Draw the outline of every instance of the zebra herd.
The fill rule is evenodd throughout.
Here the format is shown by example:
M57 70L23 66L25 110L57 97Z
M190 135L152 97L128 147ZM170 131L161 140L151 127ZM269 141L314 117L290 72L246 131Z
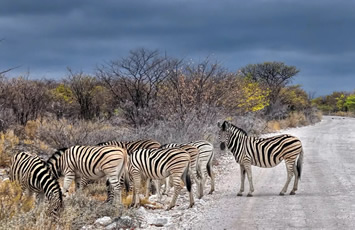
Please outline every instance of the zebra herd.
M153 139L124 142L120 141L112 141L100 143L94 146L74 146L64 149L59 149L46 161L34 154L21 152L12 157L10 171L10 180L20 182L22 188L27 190L30 194L35 192L40 199L45 195L51 204L48 213L57 218L63 207L63 197L74 179L75 185L75 190L85 187L89 181L94 181L106 177L107 195L107 202L121 202L121 192L124 186L125 190L133 189L133 196L131 206L138 207L140 202L138 193L143 179L147 183L145 195L149 196L149 186L152 181L156 186L159 201L162 193L167 193L170 187L174 187L174 195L167 209L174 208L178 196L182 188L181 181L183 181L189 193L190 203L189 207L195 205L191 187L193 181L197 186L197 198L203 198L203 192L207 176L211 179L210 195L215 189L215 177L212 166L214 156L213 145L207 141L203 140L187 143L173 143L162 145ZM303 157L303 151L301 142L298 138L288 135L280 135L267 138L259 138L248 136L245 131L224 120L223 124L218 123L220 147L223 151L227 145L228 150L232 152L236 161L240 165L241 179L240 190L237 195L242 196L244 189L245 174L247 174L249 183L249 197L254 191L251 168L252 165L265 168L274 167L284 160L286 165L287 173L287 180L279 195L284 195L294 174L295 176L294 185L290 194L294 195L298 188L298 181L301 177ZM58 181L59 177L64 177L63 187L61 190ZM165 184L164 191L160 190L161 182Z
M161 181L165 182L166 178L171 177L174 194L168 209L173 208L182 188L181 179L186 186L190 197L190 207L194 206L194 200L191 187L191 175L199 186L199 198L203 197L203 188L207 175L212 179L210 193L214 192L214 175L212 170L213 150L212 144L204 140L183 144L170 144L179 147L163 146L155 140L142 140L125 142L113 141L100 143L95 146L75 146L57 150L46 162L36 155L24 152L17 153L11 160L10 180L16 180L20 182L22 188L30 193L45 194L50 203L49 213L57 219L59 211L63 209L63 197L68 191L69 187L74 179L75 185L75 191L86 186L90 182L105 177L107 189L107 202L121 202L121 192L124 186L127 192L132 184L133 196L131 207L138 207L140 203L138 193L140 189L142 179L147 180L146 195L148 197L151 180L156 184L159 200L161 199L160 186ZM61 190L58 181L59 177L64 177L63 186ZM165 186L165 191L169 185L169 181Z

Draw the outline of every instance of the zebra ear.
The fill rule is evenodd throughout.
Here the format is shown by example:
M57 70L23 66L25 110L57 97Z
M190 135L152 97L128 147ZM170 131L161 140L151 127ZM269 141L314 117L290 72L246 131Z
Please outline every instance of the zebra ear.
M228 127L228 122L226 121L225 120L221 126L222 131L226 131Z
M217 123L218 128L221 128L221 124L222 123L218 122Z

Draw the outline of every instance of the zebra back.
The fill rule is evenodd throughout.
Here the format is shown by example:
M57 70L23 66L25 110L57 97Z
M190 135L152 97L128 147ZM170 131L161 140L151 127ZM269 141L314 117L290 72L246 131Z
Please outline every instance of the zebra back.
M27 189L31 192L40 193L44 193L51 205L49 211L50 214L55 217L58 217L59 213L63 209L63 204L62 193L58 182L52 175L51 171L46 162L36 155L26 152L20 152L13 156L11 160L10 173L9 177L11 181L18 181L23 189Z
M119 146L119 147L127 149L128 155L131 155L135 150L140 149L157 149L161 147L161 144L158 142L154 140L150 139L141 139L143 140L129 141L112 141L104 142L97 144L100 146L112 145Z
M130 158L130 163L129 170L131 174L134 169L138 171L146 177L152 179L163 179L170 175L170 172L175 171L179 171L183 172L190 163L190 155L184 150L180 148L168 148L166 149L139 149L133 152Z
M296 137L286 134L278 135L270 137L264 138L260 138L248 136L246 132L240 128L226 121L225 121L221 127L221 131L227 133L226 138L227 145L228 149L232 152L235 158L238 163L249 162L253 165L260 167L268 168L273 167L280 163L283 160L295 160L302 151L302 145L300 140Z
M182 149L186 151L190 156L191 162L190 166L194 173L195 171L195 174L198 169L199 159L199 149L196 147L190 144L186 144L168 143L170 144L165 144L160 147L163 148L172 148L177 147ZM198 173L200 173L199 171Z
M53 154L48 160L48 164L50 164L54 174L57 175L65 174L69 170L74 170L80 173L82 177L89 179L97 179L102 177L101 172L106 169L117 166L122 159L125 165L128 161L127 157L127 153L125 149L115 146L73 146L63 151L58 151Z

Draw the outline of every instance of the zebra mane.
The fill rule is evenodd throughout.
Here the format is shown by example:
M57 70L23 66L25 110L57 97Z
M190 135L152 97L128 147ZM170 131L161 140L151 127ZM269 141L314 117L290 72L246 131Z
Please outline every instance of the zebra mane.
M222 125L222 129L226 129L228 126L228 128L232 128L231 131L233 132L237 131L236 130L240 132L246 136L248 136L247 132L241 128L240 128L233 124L228 122L229 121L224 121L224 123Z
M60 148L62 149L58 149L54 152L56 153L51 154L53 155L49 157L47 161L47 163L54 161L52 160L57 161L58 158L63 155L63 153L69 148Z

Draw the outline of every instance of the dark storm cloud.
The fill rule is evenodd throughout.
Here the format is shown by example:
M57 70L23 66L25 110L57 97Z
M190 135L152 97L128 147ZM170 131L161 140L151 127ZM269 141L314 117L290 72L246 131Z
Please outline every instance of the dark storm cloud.
M351 80L355 57L355 43L353 43L355 18L353 11L355 3L348 1L307 1L268 0L248 1L189 1L185 0L165 1L161 0L145 1L99 1L95 0L67 1L17 1L1 0L0 5L0 38L4 39L0 44L0 70L19 65L23 66L15 71L24 73L28 68L33 75L41 75L49 77L63 77L66 72L66 67L89 72L94 70L95 66L109 60L127 56L129 50L141 47L166 51L170 56L199 59L212 55L233 72L246 64L268 61L282 61L287 64L297 66L301 71L295 82L303 84L304 88L309 91L313 90L320 94L327 93L336 90L355 90L355 80ZM342 86L341 79L348 83Z

